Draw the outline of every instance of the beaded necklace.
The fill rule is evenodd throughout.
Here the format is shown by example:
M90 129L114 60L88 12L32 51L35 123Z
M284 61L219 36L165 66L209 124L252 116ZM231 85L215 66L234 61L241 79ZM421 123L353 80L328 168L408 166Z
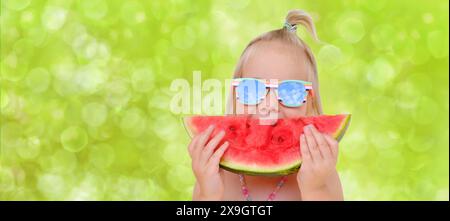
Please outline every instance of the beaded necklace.
M247 187L245 179L243 175L239 173L239 177L241 185L242 194L246 201L252 201L252 199L249 193L248 187ZM266 201L273 201L275 198L277 193L287 180L287 176L283 176L275 188L269 195Z

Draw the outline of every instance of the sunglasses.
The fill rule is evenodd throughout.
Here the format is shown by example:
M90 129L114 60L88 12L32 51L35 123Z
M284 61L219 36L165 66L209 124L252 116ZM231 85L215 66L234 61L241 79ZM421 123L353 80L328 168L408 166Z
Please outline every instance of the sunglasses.
M232 84L233 88L236 88L236 97L240 103L247 105L256 105L262 102L262 101L266 96L270 88L275 89L279 102L285 106L290 107L298 107L303 105L306 101L307 96L308 92L312 94L312 84L313 83L299 80L286 80L278 82L277 80L264 80L253 78L237 78L232 80Z

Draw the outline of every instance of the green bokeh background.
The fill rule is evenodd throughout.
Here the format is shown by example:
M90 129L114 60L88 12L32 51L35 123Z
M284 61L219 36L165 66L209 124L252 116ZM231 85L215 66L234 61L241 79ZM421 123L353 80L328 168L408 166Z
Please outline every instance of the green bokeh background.
M444 0L390 1L386 0L304 1L199 1L67 0L63 1L23 0L1 0L1 74L1 135L0 200L190 200L194 181L186 148L189 139L177 115L170 113L169 104L173 93L169 89L173 79L182 77L192 82L192 71L201 70L203 78L225 79L230 77L240 53L251 39L264 32L281 27L288 10L298 8L308 11L314 17L319 37L325 44L314 43L301 27L298 32L310 45L318 61L322 100L325 113L330 114L348 112L353 114L352 123L340 146L339 170L347 200L449 200L449 56L449 2Z

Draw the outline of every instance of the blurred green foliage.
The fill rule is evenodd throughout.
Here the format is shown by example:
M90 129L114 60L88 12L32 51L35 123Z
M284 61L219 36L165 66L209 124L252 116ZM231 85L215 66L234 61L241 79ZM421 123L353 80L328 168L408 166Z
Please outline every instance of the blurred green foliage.
M0 200L190 200L194 181L186 148L189 139L178 117L168 110L172 93L169 89L171 81L176 78L192 79L192 71L201 70L204 78L229 79L240 54L251 39L264 32L281 27L288 9L300 8L310 12L314 17L319 36L325 44L314 43L304 30L297 31L310 45L318 60L321 91L325 113L330 114L348 112L353 114L351 126L340 146L339 168L346 200L449 200L449 56L449 2L445 0L389 1L385 0L305 1L193 1L172 0L166 1L76 0L1 0L1 26L1 137Z

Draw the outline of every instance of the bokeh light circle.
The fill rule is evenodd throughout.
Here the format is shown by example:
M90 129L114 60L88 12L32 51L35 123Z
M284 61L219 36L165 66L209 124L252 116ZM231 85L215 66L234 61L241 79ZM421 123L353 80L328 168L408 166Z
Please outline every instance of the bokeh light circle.
M96 102L92 102L85 105L84 106L82 110L82 117L84 122L90 126L95 127L97 127L103 124L107 118L108 114L108 110L106 106L104 104Z
M43 27L50 31L56 31L60 29L64 24L67 17L68 12L64 8L57 6L47 6L44 10L43 15L42 13L41 19Z
M367 72L366 75L367 80L374 86L379 88L383 88L387 85L392 84L392 80L396 77L396 72L394 68L387 59L379 58L372 63Z
M41 142L39 138L34 136L28 138L26 143L24 145L20 146L16 149L17 154L22 158L28 160L36 158L39 155L41 147Z
M144 113L140 109L136 108L132 108L130 109L125 111L124 115L121 120L120 123L120 128L122 129L122 133L129 137L133 137L133 138L141 136L144 131L146 127L146 117Z
M323 63L325 68L328 69L333 69L335 68L342 63L343 59L342 51L337 47L333 45L324 45L320 50L318 56L319 61Z
M18 11L22 10L29 6L31 2L31 0L3 0L2 3L3 6L4 4L7 8L12 9Z
M151 91L153 88L155 83L154 80L154 75L153 71L149 68L143 68L136 70L133 72L131 80L133 89L136 91L145 93Z
M358 18L354 17L346 17L342 22L338 24L338 30L343 39L350 43L356 43L358 42L364 37L365 33L365 28L363 23Z
M110 167L114 161L115 157L115 153L113 148L109 144L105 143L99 143L101 144L97 144L90 147L89 159L92 164L96 167L102 169L104 169Z
M87 134L83 128L76 126L72 126L67 128L61 133L61 142L64 148L65 149L71 152L78 152L82 150L87 144L88 142L88 138Z
M36 68L32 70L31 70L27 77L26 78L26 83L30 90L37 93L41 93L45 91L46 91L49 86L51 79L51 77L49 73L46 69L42 68Z

